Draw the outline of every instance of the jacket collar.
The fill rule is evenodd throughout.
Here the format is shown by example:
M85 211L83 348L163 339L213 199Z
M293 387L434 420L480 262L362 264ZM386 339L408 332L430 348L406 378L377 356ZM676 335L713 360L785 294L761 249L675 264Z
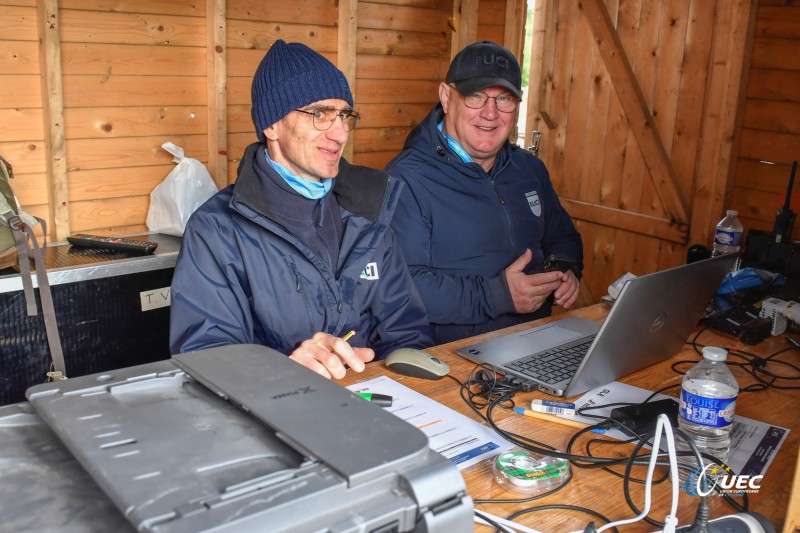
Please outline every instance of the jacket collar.
M389 176L383 172L363 166L352 165L342 157L339 166L339 173L335 179L332 191L341 207L354 214L365 218L372 222L376 221L381 211L389 185ZM264 182L255 169L255 159L266 147L264 143L252 143L247 148L238 168L238 175L231 202L233 204L241 203L270 219L274 219L265 198L268 193Z
M429 114L411 132L405 142L404 149L412 149L423 153L428 157L440 160L453 160L453 165L463 169L464 173L471 174L467 169L478 169L483 170L478 163L463 164L460 158L449 148L443 134L438 128L438 124L444 119L445 115L441 103L437 103ZM507 164L512 146L510 142L506 140L497 155L494 165L494 172L496 172Z

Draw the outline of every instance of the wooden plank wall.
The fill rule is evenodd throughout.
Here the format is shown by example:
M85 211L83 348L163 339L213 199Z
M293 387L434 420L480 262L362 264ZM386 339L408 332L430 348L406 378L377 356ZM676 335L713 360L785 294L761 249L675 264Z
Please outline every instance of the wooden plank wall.
M174 167L170 155L161 148L162 142L171 141L208 166L220 186L234 182L239 159L246 145L256 140L250 116L250 84L256 67L271 44L278 38L307 44L347 70L355 70L356 107L364 114L350 146L354 162L381 168L400 150L409 131L427 114L438 99L438 82L445 77L450 57L453 0L353 0L347 4L348 12L355 15L355 39L339 43L340 2L336 0L289 2L251 0L137 0L0 0L0 152L14 164L17 177L14 184L24 209L49 221L51 240L62 240L74 232L120 234L144 231L150 193ZM339 46L348 51L348 57L338 58ZM60 141L64 157L54 151Z
M338 59L337 50L338 37L337 33L338 9L334 0L310 0L303 2L267 2L255 0L238 1L227 1L227 73L228 133L227 137L228 171L228 184L235 181L238 162L246 146L257 140L250 113L252 77L258 65L268 49L275 40L282 39L288 42L301 42L324 55L336 65Z
M453 13L452 0L375 0L358 3L356 79L355 88L357 108L363 115L354 135L354 163L381 169L400 151L409 132L431 109L438 100L438 84L445 76L449 65L451 30L449 20Z
M356 163L382 168L401 148L408 133L432 107L452 54L451 44L472 35L517 49L521 33L519 0L309 0L305 2L226 0L0 0L0 152L15 164L17 190L25 209L50 221L51 237L63 238L71 232L123 233L144 231L150 192L175 166L160 144L168 140L184 147L187 154L207 164L220 185L233 182L242 149L255 138L250 117L250 81L258 63L274 39L303 42L324 54L351 74L357 107L364 117L349 147ZM688 141L713 130L713 123L699 124L701 91L725 78L726 58L682 56L686 43L708 39L714 15L707 2L606 1L680 180L679 187L689 198L694 191L693 216L713 206L705 221L693 218L691 232L704 242L724 205L740 209L746 226L768 228L782 197L791 160L797 159L800 116L799 8L794 0L760 0L734 184L701 181L720 174L712 163L726 158L692 151ZM567 96L582 93L582 105L569 106L569 116L561 118L542 152L563 197L583 201L568 205L585 237L593 293L602 294L608 282L626 270L647 272L681 261L686 248L672 237L611 229L583 204L631 211L662 220L666 215L637 148L635 139L622 123L621 103L613 92L578 2L554 2L558 10L546 14L548 27L557 28L554 46L569 42L576 53L570 79L556 77L545 96L550 109L564 109ZM342 5L354 17L354 35L342 41ZM624 212L615 221L624 227Z
M506 12L506 0L481 0L478 7L478 19L476 37L477 41L489 40L499 44L504 44L505 40ZM522 60L519 56L517 60ZM510 48L513 52L515 49Z
M738 136L738 104L748 53L754 1L582 0L578 2L540 1L534 19L534 44L528 117L530 128L543 131L540 156L547 165L560 196L584 237L585 271L594 298L605 294L610 283L628 271L639 275L684 263L687 246L695 243L710 244L713 229L725 205Z
M144 230L150 192L174 166L160 144L169 140L185 148L187 154L207 162L205 18L204 3L193 1L153 1L125 2L125 9L111 9L102 2L63 0L43 16L43 28L37 22L36 1L1 0L0 5L0 35L0 123L0 152L13 162L18 173L14 184L25 210L50 220L51 235L62 239L70 232L103 230L107 233L124 233ZM45 171L53 154L48 152L43 128L59 105L63 107L63 151L65 155L65 175L54 174L49 185ZM47 69L39 61L38 40L43 33L51 42L45 47L60 47L60 86L50 87L45 99L39 81L46 78ZM53 190L60 186L66 187L68 201L52 205ZM54 224L54 214L62 209L66 215ZM59 126L57 120L47 131L51 135Z
M20 200L27 212L49 220L48 203L48 185L45 158L45 148L40 76L36 0L0 0L0 153L13 164L16 177L13 185Z
M790 166L793 161L800 161L800 4L792 0L759 0L754 40L738 156L734 183L726 205L738 210L745 229L772 230L776 212L784 200L790 173ZM791 208L796 212L800 211L800 184L796 180ZM796 225L792 238L800 239L800 229Z

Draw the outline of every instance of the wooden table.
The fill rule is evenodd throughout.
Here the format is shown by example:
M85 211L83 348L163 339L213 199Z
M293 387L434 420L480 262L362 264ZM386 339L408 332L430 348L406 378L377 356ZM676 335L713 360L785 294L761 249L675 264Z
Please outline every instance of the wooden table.
M771 390L741 394L737 402L736 414L792 430L769 468L758 493L749 495L749 509L767 516L779 532L787 522L788 532L797 525L795 512L798 489L791 492L800 439L799 390ZM475 507L502 517L529 507L550 504L569 504L588 508L601 513L613 521L635 516L624 500L621 479L600 469L583 469L573 467L573 480L560 491L541 499L526 503L481 504ZM349 373L341 384L349 385L385 374L407 386L478 421L479 419L460 397L458 385L451 379L432 381L397 375L378 362L369 365L362 374ZM501 428L525 435L562 450L576 430L563 425L518 415L505 409L495 409L494 414ZM696 361L700 358L688 343L685 350L671 359L627 376L619 381L654 391L673 384L679 385L665 393L677 397L682 376L670 369L672 362L689 359ZM518 523L549 533L583 530L591 518L587 514L564 510L531 512L519 518ZM504 490L493 478L491 461L485 461L461 471L472 499L518 499L526 496ZM488 339L511 331L529 328L529 323L504 330L431 348L427 351L446 361L451 366L451 375L464 382L475 365L456 355L455 350L478 339ZM755 346L742 345L735 336L705 330L697 341L702 344L741 349L764 356L788 347L784 336L772 337ZM670 485L668 481L654 487L650 517L662 522L669 511L671 498ZM690 524L700 498L681 493L678 516L681 525ZM573 311L575 315L600 321L609 310L605 303ZM718 497L709 497L711 518L734 514L735 510ZM518 405L528 404L533 398L554 399L541 393L519 393L516 399ZM642 522L622 527L621 531L655 531L660 528ZM641 510L644 502L642 486L632 484L632 498ZM733 369L741 388L754 382L754 378L737 369ZM611 452L622 459L629 454L632 446L615 446ZM795 350L780 358L800 366L800 355ZM782 375L792 375L791 369L771 364L769 368ZM637 477L644 478L645 467L637 467ZM798 382L782 381L783 385L800 386ZM478 526L477 531L491 531L490 527ZM791 499L792 515L786 516Z

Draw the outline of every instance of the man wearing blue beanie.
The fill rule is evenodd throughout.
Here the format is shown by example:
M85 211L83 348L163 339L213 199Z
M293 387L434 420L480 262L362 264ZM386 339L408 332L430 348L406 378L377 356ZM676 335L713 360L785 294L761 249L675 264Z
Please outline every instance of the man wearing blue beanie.
M173 278L170 336L172 354L223 345L249 343L266 345L329 378L343 378L346 364L352 371L361 372L369 360L383 358L396 347L430 347L432 338L425 311L389 226L402 185L378 170L351 165L340 156L358 117L345 76L326 58L304 45L277 40L264 57L253 76L251 114L259 142L249 145L240 161L236 183L222 190L197 210L187 224Z

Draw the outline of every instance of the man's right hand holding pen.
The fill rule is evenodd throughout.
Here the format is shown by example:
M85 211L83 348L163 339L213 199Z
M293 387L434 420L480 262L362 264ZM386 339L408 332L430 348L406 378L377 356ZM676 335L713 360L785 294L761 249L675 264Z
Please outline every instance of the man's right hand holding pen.
M289 357L299 363L327 378L340 379L344 377L346 373L345 365L355 372L362 372L365 368L365 363L371 361L375 356L374 351L370 348L353 347L346 341L356 333L352 330L342 338L321 332L316 333L312 338L302 342Z

